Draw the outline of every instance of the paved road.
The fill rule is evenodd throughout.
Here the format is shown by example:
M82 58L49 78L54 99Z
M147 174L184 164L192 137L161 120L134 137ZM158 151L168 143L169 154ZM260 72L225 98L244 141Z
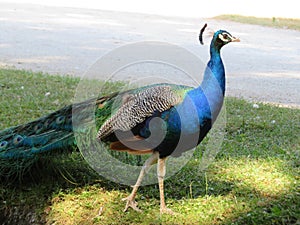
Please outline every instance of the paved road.
M227 95L240 97L256 101L272 102L278 104L300 107L300 32L291 30L274 29L259 26L245 25L224 21L219 21L201 18L179 18L96 10L20 5L0 3L0 65L46 72L53 74L66 74L80 76L102 56L121 46L142 41L160 41L174 44L189 50L205 62L208 60L208 46L200 47L197 38L199 28L206 22L216 29L225 29L241 39L242 43L235 43L223 48L223 60L226 67L228 88ZM172 71L165 70L163 75L172 80ZM181 54L173 57L183 61ZM157 73L161 72L157 67Z

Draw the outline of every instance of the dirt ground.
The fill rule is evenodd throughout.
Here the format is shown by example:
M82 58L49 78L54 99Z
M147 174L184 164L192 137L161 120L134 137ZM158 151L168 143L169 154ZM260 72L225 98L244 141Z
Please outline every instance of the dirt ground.
M227 82L227 95L243 98L255 101L269 102L285 106L300 107L300 32L291 30L270 28L202 18L190 18L168 17L131 13L83 9L64 8L4 3L0 3L0 66L12 67L46 72L52 74L58 74L82 76L102 57L113 51L117 48L129 44L146 41L154 41L168 43L183 48L197 56L205 66L209 56L208 45L201 47L198 41L198 32L205 22L216 30L225 29L241 39L240 43L231 44L222 50L222 56L226 68ZM175 71L157 66L150 69L151 73L168 80L173 80ZM183 54L169 54L175 63L188 61ZM105 75L98 71L99 78L106 79ZM134 72L144 71L139 65ZM135 79L126 75L124 79ZM141 53L147 56L147 51Z

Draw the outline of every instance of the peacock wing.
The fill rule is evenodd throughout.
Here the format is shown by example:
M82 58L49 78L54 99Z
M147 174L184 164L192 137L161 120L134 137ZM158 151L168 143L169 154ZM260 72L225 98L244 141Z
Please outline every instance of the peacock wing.
M148 86L142 88L129 91L121 94L117 96L115 96L113 100L117 102L117 107L111 107L111 116L105 120L98 130L97 138L101 140L115 132L117 130L124 131L128 131L144 121L147 118L151 116L156 112L161 112L165 111L178 104L182 101L184 97L186 92L191 89L191 87L169 84L162 84L158 85L154 85ZM110 104L106 104L111 106L111 101ZM103 103L100 104L103 106ZM113 99L109 99L110 101Z

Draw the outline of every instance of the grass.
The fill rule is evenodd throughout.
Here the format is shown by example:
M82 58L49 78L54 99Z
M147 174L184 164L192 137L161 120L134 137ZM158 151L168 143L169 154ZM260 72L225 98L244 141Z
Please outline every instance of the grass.
M241 23L259 25L267 26L277 28L282 28L289 29L300 30L300 19L280 18L276 17L270 18L262 18L249 16L233 15L222 15L214 17L214 19L224 20L228 20Z
M198 156L205 148L205 141L195 152L195 156L174 176L165 183L167 205L179 214L173 216L165 215L159 216L159 195L157 185L143 186L138 193L137 200L144 213L138 213L133 211L123 212L124 204L121 199L130 193L131 188L111 182L99 176L87 165L78 152L60 156L47 161L38 161L20 182L2 179L0 185L0 220L5 224L155 224L299 224L300 212L300 194L299 190L300 166L300 123L300 109L280 108L258 102L259 108L253 107L253 103L233 98L226 98L227 119L226 132L221 151L215 160L206 171L199 172L199 160ZM0 129L26 122L70 103L75 93L79 80L71 77L52 76L20 70L0 69L0 94L1 102ZM122 84L110 84L115 90Z

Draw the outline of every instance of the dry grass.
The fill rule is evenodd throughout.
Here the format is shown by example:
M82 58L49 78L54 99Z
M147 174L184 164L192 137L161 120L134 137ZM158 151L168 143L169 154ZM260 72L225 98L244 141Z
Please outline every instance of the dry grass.
M275 17L271 18L262 18L246 16L236 15L222 15L214 17L214 19L223 20L228 20L236 22L244 23L249 24L260 25L272 27L277 28L300 30L300 19L280 18Z

